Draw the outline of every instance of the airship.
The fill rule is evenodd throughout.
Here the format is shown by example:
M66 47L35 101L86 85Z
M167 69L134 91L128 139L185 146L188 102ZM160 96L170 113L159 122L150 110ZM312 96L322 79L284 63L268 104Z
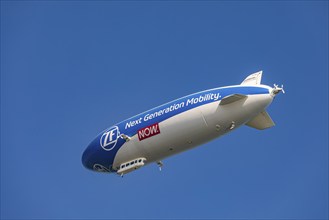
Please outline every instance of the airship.
M121 176L152 163L157 164L160 170L163 165L162 160L166 158L188 150L222 136L244 125L261 130L269 128L275 125L273 121L266 110L276 96L280 91L284 93L283 86L279 87L276 83L273 87L261 84L262 74L262 70L248 76L241 84L211 89L185 96L149 110L127 119L108 128L97 135L87 147L83 153L82 160L84 167L97 172L114 173Z

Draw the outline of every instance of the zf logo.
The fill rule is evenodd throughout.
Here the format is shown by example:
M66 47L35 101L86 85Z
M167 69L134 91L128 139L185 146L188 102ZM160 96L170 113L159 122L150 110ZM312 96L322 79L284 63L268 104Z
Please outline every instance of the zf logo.
M100 139L100 144L103 149L107 151L109 151L113 149L116 145L120 134L119 130L117 126L115 126L108 130L109 131L104 132Z

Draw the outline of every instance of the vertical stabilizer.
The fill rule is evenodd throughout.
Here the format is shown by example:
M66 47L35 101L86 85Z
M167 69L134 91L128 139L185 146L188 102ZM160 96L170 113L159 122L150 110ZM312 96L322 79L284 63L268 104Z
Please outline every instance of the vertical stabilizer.
M248 76L241 84L242 85L259 85L261 84L262 72L263 71L259 71L259 72L254 73Z
M247 123L246 124L246 125L259 130L263 130L274 126L275 125L273 121L266 111L263 111L258 115Z

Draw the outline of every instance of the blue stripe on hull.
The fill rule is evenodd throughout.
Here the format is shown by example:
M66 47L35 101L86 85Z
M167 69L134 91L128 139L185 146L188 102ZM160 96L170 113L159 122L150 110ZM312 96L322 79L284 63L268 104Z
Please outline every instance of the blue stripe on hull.
M135 135L138 130L147 126L157 123L159 123L169 118L181 113L199 106L207 104L213 102L218 101L227 96L233 94L241 94L246 95L261 94L265 94L269 93L268 89L259 87L230 87L226 88L220 88L204 91L187 96L170 102L152 109L121 122L117 124L121 132L122 130L126 135L131 136ZM218 99L210 99L199 102L192 104L188 101L197 99L201 97L206 97L211 98L211 94L219 95ZM127 127L127 123L140 120L142 122L133 126ZM170 108L172 106L177 106L176 110L169 111L166 113L160 111ZM162 114L149 120L149 116L158 113Z

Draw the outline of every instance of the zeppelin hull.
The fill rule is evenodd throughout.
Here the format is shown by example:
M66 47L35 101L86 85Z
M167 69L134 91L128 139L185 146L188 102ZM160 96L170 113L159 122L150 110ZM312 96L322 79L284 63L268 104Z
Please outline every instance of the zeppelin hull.
M263 111L272 101L272 97L266 93L260 95L251 95L246 98L224 105L220 105L220 101L211 103L191 109L185 112L176 115L168 119L163 121L158 124L158 133L147 138L140 140L139 133L131 137L130 141L125 143L119 150L115 158L112 169L117 170L121 163L141 157L148 159L146 163L151 163L181 152L185 151L223 135L246 123Z

